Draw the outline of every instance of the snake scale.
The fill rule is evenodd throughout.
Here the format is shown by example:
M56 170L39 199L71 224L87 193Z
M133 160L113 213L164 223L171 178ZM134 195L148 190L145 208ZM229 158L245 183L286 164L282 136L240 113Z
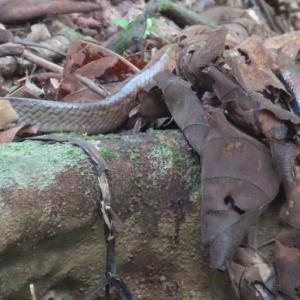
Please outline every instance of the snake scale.
M48 100L42 100L13 97L2 97L0 100L9 100L12 106L18 114L19 118L16 125L21 125L36 124L41 132L53 132L57 131L76 132L91 134L111 132L120 126L128 117L128 113L135 105L135 97L138 91L149 84L153 80L155 76L166 68L172 56L172 48L169 48L160 58L160 59L142 71L138 73L130 80L116 93L104 99L91 103L70 103Z

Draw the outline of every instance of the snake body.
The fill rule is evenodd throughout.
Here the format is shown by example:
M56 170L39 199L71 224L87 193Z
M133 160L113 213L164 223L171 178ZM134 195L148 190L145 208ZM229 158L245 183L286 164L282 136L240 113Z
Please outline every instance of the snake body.
M157 74L165 69L171 58L171 49L168 49L161 57L160 59L141 72L137 74L129 81L116 93L104 99L91 103L69 103L47 100L41 100L13 97L3 97L0 99L9 100L11 104L18 114L19 118L16 125L21 125L36 124L41 132L53 132L57 131L76 132L91 134L111 132L117 128L127 119L129 111L135 106L135 96L139 90L150 83Z
M281 73L281 77L288 90L292 93L293 97L291 104L293 110L299 117L300 115L300 73L298 69L295 65L293 65L288 67L282 68Z

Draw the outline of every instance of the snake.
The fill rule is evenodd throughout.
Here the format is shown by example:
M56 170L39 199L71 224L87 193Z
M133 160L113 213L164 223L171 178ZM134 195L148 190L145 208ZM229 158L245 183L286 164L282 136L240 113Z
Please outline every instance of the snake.
M294 112L299 116L300 116L300 74L299 70L295 67L294 68L290 68L282 69L281 72L281 77L287 88L292 94L293 95L293 99L291 103L291 106Z
M19 117L15 125L19 126L31 124L38 126L38 130L45 133L56 132L76 132L90 134L99 134L111 132L117 129L127 120L129 112L136 104L136 96L138 92L152 82L157 74L166 69L172 57L174 47L169 47L158 60L136 74L128 81L115 93L103 99L90 103L70 103L58 101L15 97L1 97L0 100L9 100Z

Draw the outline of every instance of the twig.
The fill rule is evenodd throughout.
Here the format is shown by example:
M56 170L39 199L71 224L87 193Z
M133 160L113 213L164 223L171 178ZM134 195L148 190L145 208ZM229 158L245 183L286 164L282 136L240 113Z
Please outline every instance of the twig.
M17 82L22 82L28 79L35 79L39 81L45 81L51 78L60 79L62 79L62 74L54 72L44 72L42 73L38 73L23 77L17 80Z
M193 25L198 24L205 25L212 28L217 28L217 24L213 21L208 18L201 16L190 9L187 8L183 5L175 1L167 0L156 0L156 10L160 13L165 15L169 17L176 23L182 26L187 25Z
M259 250L266 247L266 246L270 246L268 245L272 244L276 242L276 239L273 238L268 240L267 241L260 245L259 246L258 248Z
M100 8L98 4L84 1L79 2L73 1L63 1L59 0L55 1L40 1L36 3L32 3L30 4L25 1L21 2L20 0L11 0L3 7L1 7L0 14L0 22L12 22L28 20L34 18L54 14L65 14L79 12L88 12L97 10Z
M76 78L83 84L88 87L88 88L101 96L105 97L109 96L110 93L105 89L102 87L96 85L93 81L86 77L82 76L79 74L75 74Z
M35 54L34 54L28 50L24 50L23 55L23 56L26 60L30 61L35 64L46 69L56 73L63 73L63 68L60 66L41 57Z
M67 54L63 52L58 50L53 49L48 46L37 43L32 42L20 39L21 38L15 38L14 41L17 45L18 44L22 45L28 48L40 48L45 49L49 51L53 52L63 57L67 56L65 55Z
M24 47L21 45L16 44L12 43L6 43L1 45L0 46L0 57L9 56L20 56L22 55L24 51Z
M30 287L30 292L32 299L33 300L37 300L36 294L34 286L34 284L30 284L29 289Z

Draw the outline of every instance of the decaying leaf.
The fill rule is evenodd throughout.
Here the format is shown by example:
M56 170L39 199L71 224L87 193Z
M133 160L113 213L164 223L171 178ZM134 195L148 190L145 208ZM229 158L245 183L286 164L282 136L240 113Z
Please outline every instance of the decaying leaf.
M279 179L274 169L269 151L264 145L232 126L226 119L220 109L207 108L203 109L199 101L187 83L170 73L165 72L158 77L158 85L162 91L167 105L175 121L184 133L194 150L201 155L202 171L201 179L202 183L202 240L210 243L210 263L212 267L224 270L236 249L248 233L251 226L255 225L260 214L275 197L279 187Z
M276 268L278 276L279 289L282 294L286 297L288 297L283 299L300 299L300 280L299 282L300 274L300 234L299 230L289 228L281 231L277 238L275 246L275 260Z
M295 133L300 124L300 118L296 115L284 109L278 105L273 104L269 99L264 98L262 94L258 93L252 92L247 83L243 79L236 71L235 78L231 75L224 72L215 67L212 66L206 69L207 73L210 75L214 82L214 90L218 97L226 106L229 112L228 117L234 122L240 126L249 130L254 134L258 135L262 134L262 127L268 127L268 124L261 124L262 119L260 117L261 113L266 112L274 117L278 121L283 122L287 127L292 126ZM280 139L285 138L286 130L278 131L277 129L276 134L280 134Z
M245 248L239 247L233 259L229 264L228 269L231 280L234 286L238 296L242 299L247 300L254 300L258 299L263 300L273 300L276 293L276 279L275 272L273 268L268 261L263 258L259 252L251 248Z
M300 31L293 31L295 32L291 32L271 37L265 40L264 44L267 49L272 49L276 50L280 53L283 53L293 59L296 59L299 54L300 48L299 42L300 36Z
M281 90L287 93L284 86L281 82L272 71L273 64L273 60L271 55L263 45L263 40L258 36L252 35L236 47L236 53L240 54L233 57L228 57L227 62L233 71L234 75L242 76L244 82L247 82L247 84L251 90L251 91L262 92L271 87L278 90Z
M291 299L300 299L300 284L299 280L300 276L300 197L300 164L299 162L300 148L292 143L273 141L271 144L272 154L277 167L281 175L284 184L286 195L286 200L284 205L281 210L280 216L286 227L278 235L275 247L275 262L278 275L279 289L284 295L291 297Z
M177 66L180 74L195 86L201 85L207 89L207 76L203 76L202 69L215 60L223 53L225 44L225 38L227 34L227 30L223 28L214 31L205 26L196 25L198 26L192 26L182 32L179 36L179 40L177 54Z
M68 53L64 71L64 78L61 83L58 92L58 98L68 102L92 102L101 98L97 93L91 91L80 82L76 76L78 74L92 80L96 80L101 83L104 82L111 82L122 81L137 71L137 68L127 61L125 64L125 59L120 59L119 55L114 54L100 46L95 44L80 42L74 42L71 46Z
M204 111L197 97L191 89L189 83L177 77L168 71L166 71L159 74L157 77L158 86L162 92L167 106L176 123L181 129L191 145L198 154L201 155L202 148L204 144L209 128Z
M4 128L5 126L6 125L17 120L18 118L18 116L14 109L11 106L8 100L0 100L0 129Z
M0 132L0 144L9 143L13 141L16 136L21 136L25 134L35 134L39 131L38 130L37 126L33 125L26 125L24 126L19 126L5 130Z
M231 49L235 47L252 35L256 35L262 38L263 40L268 37L272 36L272 32L262 23L258 23L251 19L252 18L247 18L243 18L235 19L235 20L227 24L226 23L221 26L225 27L228 31L228 34L226 38L226 43L227 48Z
M215 23L220 24L231 22L236 19L242 18L244 17L248 17L247 11L242 9L232 7L222 6L215 6L217 7L212 7L207 9L201 13L200 14L210 19L215 22Z
M247 234L251 226L255 225L260 214L275 197L278 191L279 185L279 179L274 169L269 151L264 145L236 129L227 121L222 113L218 110L210 110L209 117L210 130L205 142L205 146L202 153L203 210L202 210L204 227L202 233L203 240L211 242L211 265L216 268L225 269L226 263Z

